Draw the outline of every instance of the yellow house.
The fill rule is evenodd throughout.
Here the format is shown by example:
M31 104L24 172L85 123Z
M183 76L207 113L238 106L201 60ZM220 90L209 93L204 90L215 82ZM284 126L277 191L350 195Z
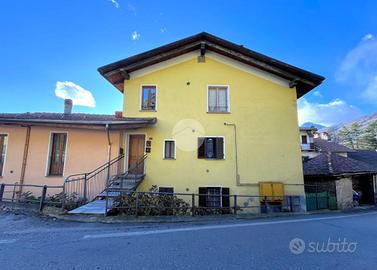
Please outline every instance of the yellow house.
M325 78L250 50L207 33L201 33L99 68L99 72L124 95L123 117L118 119L119 125L104 121L97 130L90 129L92 124L83 119L81 128L74 123L58 128L36 126L29 143L29 155L37 156L26 167L26 171L38 168L39 175L25 174L23 182L50 181L47 174L51 161L46 161L46 156L51 156L51 139L54 135L53 130L67 132L66 171L54 183L61 182L70 174L86 172L124 152L121 171L129 171L140 183L138 190L147 192L152 185L158 186L161 191L208 194L270 195L275 192L280 195L304 196L303 177L296 103L297 99L320 84ZM21 177L10 177L8 165L21 164L25 150L23 143L28 128L20 127L20 118L8 123L0 118L0 123L13 124L12 126L0 126L0 134L8 134L9 147L4 166L4 179L8 181ZM211 206L220 206L226 202L212 198ZM19 143L12 146L12 140L18 139ZM113 150L109 154L109 144Z

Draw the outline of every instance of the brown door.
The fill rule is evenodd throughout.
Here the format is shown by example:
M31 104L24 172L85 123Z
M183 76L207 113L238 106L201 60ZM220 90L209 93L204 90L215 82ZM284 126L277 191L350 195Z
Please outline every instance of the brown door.
M142 159L144 155L145 143L145 135L130 135L129 138L129 147L128 152L129 156L128 161L128 168L131 174L143 174L144 172L144 162L140 160Z

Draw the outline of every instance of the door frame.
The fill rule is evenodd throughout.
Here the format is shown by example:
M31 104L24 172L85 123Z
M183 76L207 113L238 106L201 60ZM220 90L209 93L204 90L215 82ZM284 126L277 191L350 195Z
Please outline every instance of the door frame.
M147 137L147 133L135 132L127 132L126 135L126 146L127 146L125 151L126 155L125 162L125 172L128 171L129 158L130 140L130 135L143 135L145 136L144 147L144 151L143 155L147 154L146 153L146 147ZM143 169L145 174L145 172L146 166L144 161L144 167Z

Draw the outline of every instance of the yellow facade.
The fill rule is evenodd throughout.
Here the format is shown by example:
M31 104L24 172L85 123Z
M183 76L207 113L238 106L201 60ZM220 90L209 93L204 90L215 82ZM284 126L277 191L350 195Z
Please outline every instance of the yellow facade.
M230 187L230 194L244 194L259 195L258 183L264 181L285 183L285 195L304 195L303 179L296 102L296 90L280 79L274 78L269 75L234 64L214 57L206 56L205 63L198 63L196 57L143 73L131 74L130 80L126 80L124 86L124 117L157 117L157 124L152 127L131 132L144 134L152 141L151 149L146 162L146 177L139 188L145 192L153 185L165 187L174 187L174 192L183 192L198 193L198 187L215 186ZM183 142L177 144L175 160L163 160L163 139L172 139L177 137L177 128L187 128L185 135L189 141L196 136L223 136L225 145L225 160L197 159L197 148L189 150ZM207 113L207 89L208 85L229 85L230 113ZM157 85L157 110L152 112L140 111L141 85ZM238 184L236 179L235 134L233 126L224 125L224 122L237 125L237 138L239 179ZM191 129L192 134L186 132Z

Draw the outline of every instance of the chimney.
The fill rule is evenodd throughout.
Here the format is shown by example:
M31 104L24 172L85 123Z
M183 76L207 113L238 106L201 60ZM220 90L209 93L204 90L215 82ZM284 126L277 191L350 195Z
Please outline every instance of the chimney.
M120 119L123 117L122 112L123 111L116 111L115 114L115 118Z
M73 103L71 99L65 99L64 102L64 114L70 114L72 113L72 109Z

